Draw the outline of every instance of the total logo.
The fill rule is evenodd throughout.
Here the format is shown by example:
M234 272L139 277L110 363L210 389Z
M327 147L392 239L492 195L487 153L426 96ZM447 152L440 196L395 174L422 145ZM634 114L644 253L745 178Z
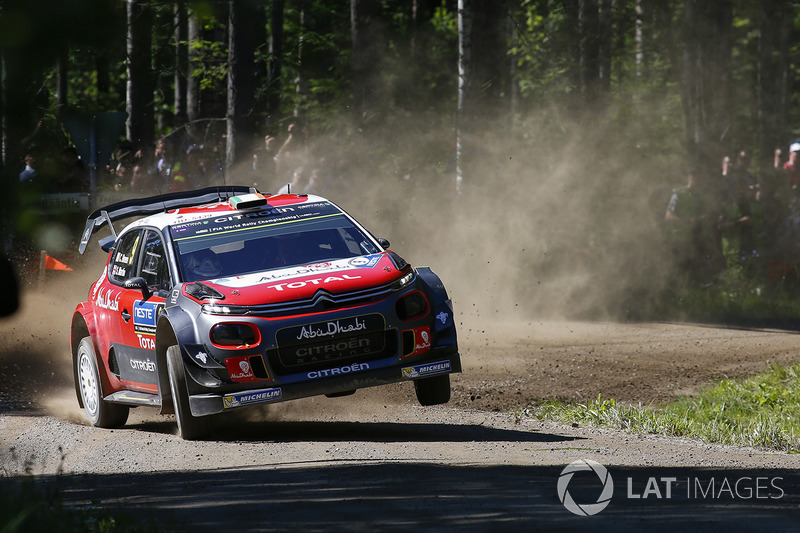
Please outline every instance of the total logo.
M141 334L137 334L139 345L141 348L149 350L155 350L156 348L155 339L151 336L145 336Z
M284 291L284 288L291 289L297 289L302 288L310 284L315 285L322 285L335 282L360 279L362 276L353 276L345 274L340 277L338 276L329 276L325 278L318 278L307 280L288 283L281 283L273 285L270 285L266 288L270 288L280 292Z

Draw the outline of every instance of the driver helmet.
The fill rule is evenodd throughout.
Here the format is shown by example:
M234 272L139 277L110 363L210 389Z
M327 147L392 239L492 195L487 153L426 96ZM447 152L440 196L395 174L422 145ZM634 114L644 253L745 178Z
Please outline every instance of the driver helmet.
M209 250L202 250L190 256L187 263L187 268L200 279L209 279L220 275L222 270L221 266L214 253Z

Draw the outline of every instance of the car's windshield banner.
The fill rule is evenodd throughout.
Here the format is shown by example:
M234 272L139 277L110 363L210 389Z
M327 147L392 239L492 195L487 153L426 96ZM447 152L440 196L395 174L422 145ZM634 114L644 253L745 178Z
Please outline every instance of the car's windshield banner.
M242 234L256 230L261 234L265 234L265 230L274 229L276 234L286 232L286 225L300 222L313 223L320 226L330 226L329 219L346 216L338 208L326 201L282 207L267 206L263 210L238 213L226 213L216 217L211 217L171 225L171 233L174 241L179 244L182 253L213 246L216 241L226 242ZM202 243L194 246L192 241L199 241ZM334 228L340 224L333 224Z

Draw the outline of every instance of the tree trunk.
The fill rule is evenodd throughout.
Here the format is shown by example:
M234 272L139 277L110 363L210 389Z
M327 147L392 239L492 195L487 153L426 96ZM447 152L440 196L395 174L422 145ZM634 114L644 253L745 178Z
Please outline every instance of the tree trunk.
M789 90L789 42L792 20L788 3L784 0L763 0L758 3L759 25L757 76L757 94L759 146L762 164L772 164L773 150L780 148L785 161L791 130L787 125L786 118L789 108L788 98Z
M68 48L65 46L59 50L57 61L56 76L57 77L56 98L57 105L59 112L63 112L68 107L69 69L69 57Z
M189 36L188 31L188 18L186 0L177 0L174 7L175 45L174 95L174 129L184 126L188 120L188 79L190 71L188 49Z
M732 44L732 0L686 0L685 11L686 40L684 58L683 101L689 162L709 179L715 173L728 142L727 134L730 128L730 96L731 86L730 71Z
M473 12L473 0L458 0L458 88L456 138L456 166L455 187L457 195L462 193L468 171L466 163L466 159L468 132L470 128L470 118L468 114L471 107L470 103L471 93L470 86L472 82Z
M352 64L353 110L356 124L363 126L369 116L375 112L376 104L380 97L378 88L379 78L379 63L382 47L381 30L379 24L380 4L379 0L351 0Z
M599 9L597 0L580 0L578 9L579 35L579 61L580 91L585 101L593 101L597 95L600 76L599 50L600 46L599 33Z
M600 0L600 9L598 23L598 65L599 87L601 93L605 94L609 92L611 87L611 77L613 33L613 19L612 0Z
M194 60L199 59L200 52L192 47L189 47L187 57L186 96L186 113L190 136L195 137L197 133L193 125L202 116L201 105L201 93L199 80L192 75L192 71L194 67ZM190 44L198 43L202 36L202 23L196 15L190 13L188 19L188 39Z
M456 190L460 193L464 185L471 181L470 175L477 161L478 146L482 144L491 136L496 140L498 134L505 131L507 126L510 73L507 57L508 45L507 4L507 0L458 0L459 51L459 75L456 153Z
M268 130L273 128L280 111L280 107L282 84L281 75L282 71L284 36L284 22L285 0L273 0L270 9L270 25L271 31L269 37L269 58L267 78L267 122Z
M154 140L154 123L153 76L151 64L152 26L153 17L149 0L128 0L127 7L128 25L126 110L128 114L127 125L127 137L133 142L135 147L139 148L151 145Z
M255 35L253 21L259 18L256 10L265 8L256 0L229 0L229 28L227 126L227 141L226 164L228 168L250 156L249 152L255 132L254 108L255 104L255 84L254 65Z
M101 52L97 54L95 61L96 77L96 85L99 101L106 101L104 100L110 92L111 87L110 78L110 69L108 55L105 53Z

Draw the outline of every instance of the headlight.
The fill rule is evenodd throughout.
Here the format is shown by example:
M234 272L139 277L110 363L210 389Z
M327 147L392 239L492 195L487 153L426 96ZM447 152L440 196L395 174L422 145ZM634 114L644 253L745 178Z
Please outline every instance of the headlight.
M399 299L396 304L396 311L399 318L405 321L419 318L427 314L429 310L428 300L423 293L419 291L415 291Z
M219 315L245 315L249 314L249 309L244 306L240 306L213 304L210 303L201 305L201 311L206 314Z
M211 341L216 345L228 347L251 346L256 345L260 343L260 333L257 328L249 324L243 323L220 323L212 327L210 333Z
M402 277L398 280L393 283L390 290L395 291L400 290L410 285L414 279L415 275L413 270L407 274Z

